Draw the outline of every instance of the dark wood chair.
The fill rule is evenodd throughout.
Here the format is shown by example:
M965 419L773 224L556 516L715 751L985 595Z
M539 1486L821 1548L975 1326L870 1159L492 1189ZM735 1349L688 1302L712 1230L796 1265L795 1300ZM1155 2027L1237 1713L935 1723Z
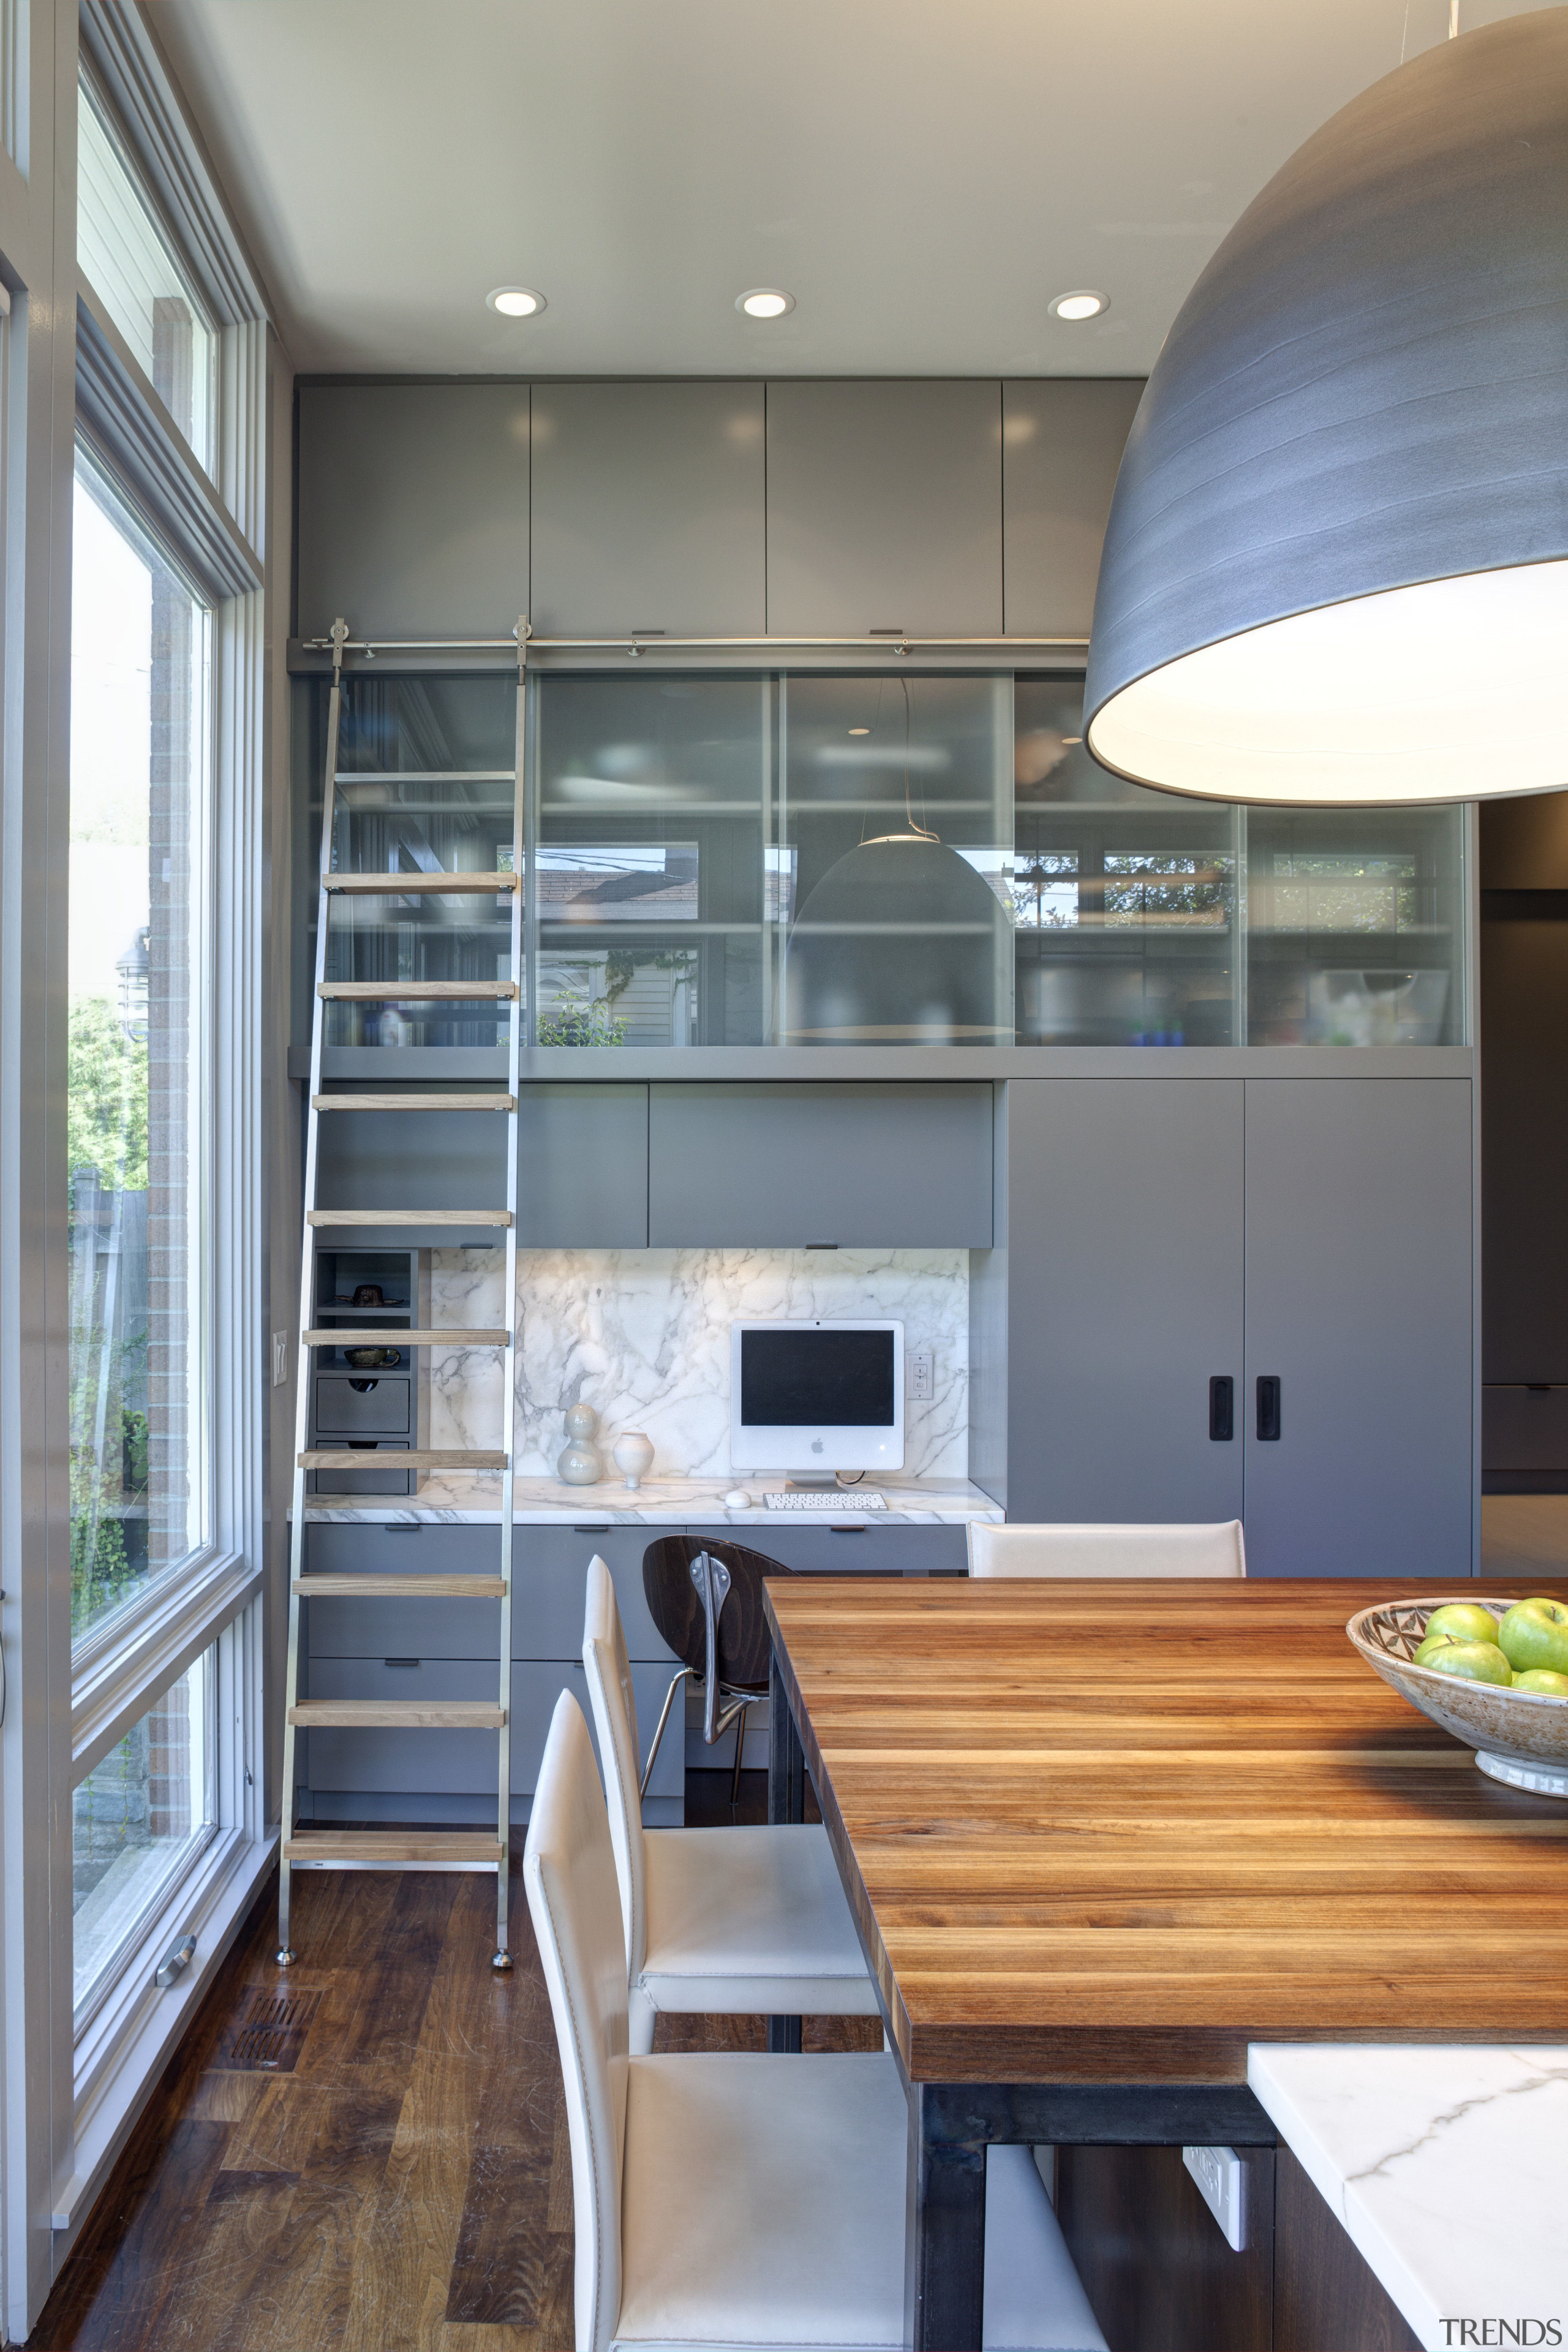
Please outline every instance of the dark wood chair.
M657 1631L683 1662L668 1692L641 1782L646 1790L678 1689L689 1678L702 1686L705 1696L703 1736L707 1745L714 1746L731 1725L738 1725L731 1802L738 1797L746 1710L769 1696L770 1644L763 1610L763 1578L792 1573L782 1563L742 1545L686 1536L658 1538L646 1549L643 1562L644 1593Z

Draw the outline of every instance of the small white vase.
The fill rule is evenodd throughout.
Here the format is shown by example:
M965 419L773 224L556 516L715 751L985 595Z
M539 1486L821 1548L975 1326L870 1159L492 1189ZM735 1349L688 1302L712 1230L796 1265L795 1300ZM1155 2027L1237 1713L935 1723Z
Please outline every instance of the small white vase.
M613 1458L616 1466L624 1475L626 1486L635 1492L653 1464L654 1449L646 1433L635 1431L622 1433L613 1449Z
M557 1475L564 1484L584 1486L599 1482L604 1475L604 1462L598 1447L593 1443L599 1418L595 1409L581 1402L566 1411L564 1421L568 1442L557 1461Z

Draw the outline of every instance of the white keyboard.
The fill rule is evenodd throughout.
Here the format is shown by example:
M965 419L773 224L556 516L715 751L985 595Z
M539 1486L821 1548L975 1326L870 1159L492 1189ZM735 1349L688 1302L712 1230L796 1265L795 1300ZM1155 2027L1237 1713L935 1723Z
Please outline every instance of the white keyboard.
M763 1500L768 1511L813 1513L836 1515L884 1511L888 1508L885 1495L856 1489L764 1492Z

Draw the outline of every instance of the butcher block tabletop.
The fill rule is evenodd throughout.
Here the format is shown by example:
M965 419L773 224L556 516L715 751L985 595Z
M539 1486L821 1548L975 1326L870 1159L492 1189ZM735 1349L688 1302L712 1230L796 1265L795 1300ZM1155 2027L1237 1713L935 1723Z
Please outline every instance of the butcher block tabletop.
M1568 2040L1568 1802L1513 1791L1481 1774L1469 1751L1414 1710L1359 1660L1342 1629L1354 1612L1419 1590L1387 1581L1064 1581L798 1577L769 1580L766 1601L776 1653L836 1853L910 2078L931 2083L1245 2081L1248 2042ZM1492 1597L1568 1596L1568 1581L1476 1585Z

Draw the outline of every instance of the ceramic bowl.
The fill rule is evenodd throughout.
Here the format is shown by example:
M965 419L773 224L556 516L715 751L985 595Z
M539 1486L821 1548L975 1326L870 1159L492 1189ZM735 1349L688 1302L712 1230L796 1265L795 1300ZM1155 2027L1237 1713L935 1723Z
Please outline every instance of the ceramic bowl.
M1350 1619L1345 1630L1352 1644L1376 1673L1419 1711L1476 1751L1478 1766L1491 1777L1530 1792L1568 1799L1568 1698L1467 1681L1415 1664L1414 1656L1433 1611L1448 1601L1479 1602L1500 1619L1511 1601L1468 1592L1397 1601L1365 1610Z

